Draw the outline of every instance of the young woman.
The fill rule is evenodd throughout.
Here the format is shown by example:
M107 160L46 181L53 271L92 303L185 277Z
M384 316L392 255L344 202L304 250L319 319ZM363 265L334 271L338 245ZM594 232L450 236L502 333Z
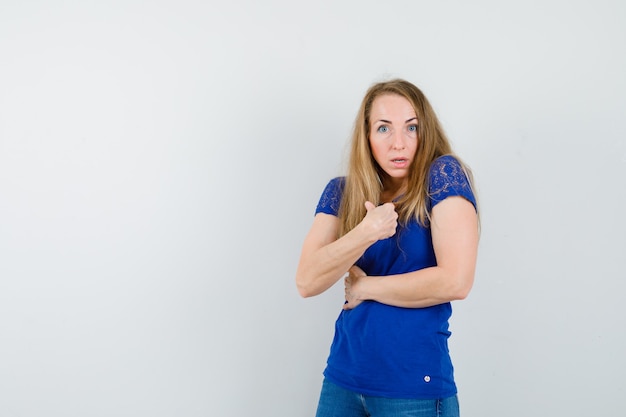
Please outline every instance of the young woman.
M304 242L296 276L297 287L303 297L319 295L345 276L345 304L337 320L316 417L387 416L459 416L457 392L447 343L451 301L466 298L473 284L478 242L478 213L469 171L455 155L427 99L417 87L403 79L374 84L365 95L355 123L347 176L331 180L321 196L311 228Z

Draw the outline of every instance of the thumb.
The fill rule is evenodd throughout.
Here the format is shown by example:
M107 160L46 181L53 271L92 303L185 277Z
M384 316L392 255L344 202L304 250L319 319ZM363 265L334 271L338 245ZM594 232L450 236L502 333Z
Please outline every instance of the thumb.
M372 202L368 201L365 202L365 207L368 212L375 208L376 207Z

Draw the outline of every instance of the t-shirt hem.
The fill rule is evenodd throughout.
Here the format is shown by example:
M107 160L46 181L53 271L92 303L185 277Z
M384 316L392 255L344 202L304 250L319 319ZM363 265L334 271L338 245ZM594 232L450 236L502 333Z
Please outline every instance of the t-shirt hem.
M417 399L421 400L436 399L441 399L451 397L458 394L456 389L449 391L441 391L437 394L417 393L413 393L401 391L387 391L375 390L359 387L354 387L337 380L330 375L325 370L324 376L328 381L340 387L358 394L384 398L401 399Z

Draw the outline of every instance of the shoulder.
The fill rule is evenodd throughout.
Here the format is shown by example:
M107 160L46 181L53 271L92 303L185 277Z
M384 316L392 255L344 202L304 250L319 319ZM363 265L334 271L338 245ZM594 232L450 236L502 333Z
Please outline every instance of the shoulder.
M444 155L437 158L431 163L429 172L430 176L454 174L458 171L463 171L463 166L461 162L455 156L451 155Z
M335 177L328 182L319 200L315 213L324 213L337 216L338 214L342 196L345 185L345 177Z
M456 157L452 155L445 155L439 157L432 162L429 169L429 194L431 198L431 204L434 205L448 197L453 196L460 196L465 198L471 202L476 207L476 199L474 195L473 188L469 176L469 172L462 162Z
M340 197L343 193L344 188L345 186L346 178L342 176L336 177L330 180L327 184L323 192L325 194L329 196L334 196L336 195Z
M346 177L342 176L341 176L333 178L329 181L327 187L331 186L342 190L345 184Z

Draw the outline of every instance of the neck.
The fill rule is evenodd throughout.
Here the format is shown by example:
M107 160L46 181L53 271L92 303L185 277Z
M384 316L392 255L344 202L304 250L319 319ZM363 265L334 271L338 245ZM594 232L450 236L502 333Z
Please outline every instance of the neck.
M403 178L401 179L387 178L384 183L384 187L381 196L381 202L390 202L405 192L407 180Z

